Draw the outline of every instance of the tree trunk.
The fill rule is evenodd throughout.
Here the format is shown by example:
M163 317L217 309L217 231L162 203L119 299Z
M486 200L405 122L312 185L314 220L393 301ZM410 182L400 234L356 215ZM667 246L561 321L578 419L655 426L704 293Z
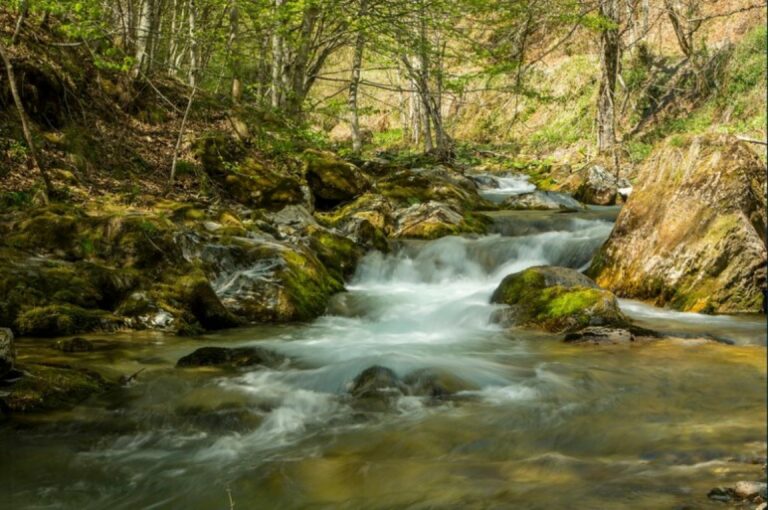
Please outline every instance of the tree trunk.
M280 108L282 104L283 72L283 40L280 31L283 25L280 21L281 15L281 10L284 0L275 0L275 13L276 21L273 25L272 50L272 75L271 80L272 84L271 91L271 103L273 108Z
M361 69L365 44L365 36L363 28L358 28L355 43L352 65L352 69L349 93L349 105L351 113L352 148L354 153L359 153L362 149L362 139L359 122L358 101L358 91L361 78ZM367 0L360 0L358 15L358 20L361 21L365 19L367 7Z
M615 96L621 49L619 30L620 14L617 0L600 0L600 14L607 20L612 22L614 26L603 30L600 39L600 57L601 79L599 88L597 120L598 128L598 151L603 154L614 150L616 139Z
M132 72L132 76L135 80L141 74L145 67L147 59L147 51L149 43L152 21L152 16L153 10L151 0L142 0L138 22L136 26L136 33L135 35L136 47L134 55L135 59L134 67Z
M9 54L0 40L0 59L2 59L6 72L11 92L22 126L23 133L29 152L29 161L32 167L40 173L44 186L44 193L43 197L46 204L49 202L49 198L53 193L53 188L47 172L39 163L35 146L28 120L16 83L15 74Z
M233 1L230 13L230 33L229 42L230 64L232 75L231 96L234 103L238 104L242 97L242 84L240 74L240 64L238 48L239 16L239 12L237 2Z
M188 77L190 86L196 87L197 83L197 65L198 67L196 32L196 17L194 0L188 0L188 12L189 48L189 72Z

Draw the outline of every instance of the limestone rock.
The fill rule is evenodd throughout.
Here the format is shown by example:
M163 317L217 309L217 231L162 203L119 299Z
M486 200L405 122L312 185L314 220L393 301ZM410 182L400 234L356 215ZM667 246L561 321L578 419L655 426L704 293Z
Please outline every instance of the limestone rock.
M602 286L624 297L640 299L682 310L710 313L759 312L763 301L762 290L766 277L766 180L765 167L751 147L730 137L707 136L690 139L684 147L668 142L649 159L640 171L637 184L618 218L611 236L595 258L588 272Z
M599 165L593 165L587 170L585 178L577 190L574 196L577 200L587 204L600 205L607 206L616 204L619 196L620 196L619 189L631 188L631 184L625 179L621 178L617 179L615 175Z

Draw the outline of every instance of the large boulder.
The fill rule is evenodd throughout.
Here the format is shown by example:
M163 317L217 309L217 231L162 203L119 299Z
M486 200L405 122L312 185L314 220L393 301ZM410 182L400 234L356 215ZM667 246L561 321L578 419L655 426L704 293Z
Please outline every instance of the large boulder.
M593 261L588 273L602 286L622 296L646 300L655 304L687 311L718 313L757 312L761 310L766 273L766 170L758 155L746 144L724 135L690 138L682 146L677 139L667 142L649 158L640 171L637 185L618 218L612 234Z
M324 225L335 228L346 236L365 248L388 251L388 243L387 238L395 229L394 209L393 205L387 198L371 192L362 195L353 201L343 205L329 212L316 214L318 218Z
M319 209L328 209L343 202L351 200L365 192L370 186L370 179L356 166L341 159L332 153L313 150L306 150L303 156L305 163L304 172L311 191L315 199L316 205Z
M14 343L14 336L12 331L8 328L0 328L0 381L14 368L16 353Z
M587 170L585 178L576 191L573 197L582 202L588 204L607 206L616 204L619 197L621 196L620 191L631 187L631 184L625 178L617 178L615 174L611 173L601 166L597 165L593 165Z
M396 229L392 236L396 238L434 239L445 236L466 233L472 233L485 234L491 221L488 217L480 214L472 213L461 214L458 210L451 206L438 202L432 201L414 205L399 211L396 217Z
M456 170L441 166L431 167L399 170L377 181L376 189L398 207L402 207L434 201L444 203L458 209L466 209L473 210L494 207L479 195L476 183Z
M571 212L585 209L584 205L569 195L564 193L548 191L534 191L534 192L511 196L502 203L503 208L517 210L547 210L566 211Z
M610 292L601 289L587 277L575 270L561 267L539 266L506 276L494 292L490 301L499 304L504 304L509 306L498 318L504 323L538 328L553 332L569 332L578 330L588 326L625 326L628 322L620 310L615 296Z

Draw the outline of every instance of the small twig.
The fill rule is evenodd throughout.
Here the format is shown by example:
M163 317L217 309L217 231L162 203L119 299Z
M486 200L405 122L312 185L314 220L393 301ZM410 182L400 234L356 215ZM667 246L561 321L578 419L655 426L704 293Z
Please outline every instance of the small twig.
M226 489L228 497L230 510L234 510L235 506L235 503L232 496L231 489L229 485L227 485Z
M736 138L737 140L749 143L751 143L763 145L768 145L768 141L759 140L740 135L737 135Z
M122 376L120 379L121 384L125 385L129 384L135 380L138 376L139 374L145 370L145 368L141 368L141 369L134 373L129 376Z

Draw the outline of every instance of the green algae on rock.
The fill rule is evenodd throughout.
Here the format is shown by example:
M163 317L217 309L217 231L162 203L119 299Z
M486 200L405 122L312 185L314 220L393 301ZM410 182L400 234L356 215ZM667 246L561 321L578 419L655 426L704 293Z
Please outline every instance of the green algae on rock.
M492 303L504 304L510 307L503 315L504 322L540 328L552 332L566 332L575 331L588 326L625 326L628 322L620 310L616 298L612 293L601 289L587 277L572 269L547 266L537 266L507 276L494 292L491 299Z
M72 407L91 396L106 391L113 385L104 380L98 373L89 370L72 368L67 366L61 366L38 364L19 365L18 369L22 374L20 378L5 388L6 394L2 399L11 412L23 412L52 410Z

